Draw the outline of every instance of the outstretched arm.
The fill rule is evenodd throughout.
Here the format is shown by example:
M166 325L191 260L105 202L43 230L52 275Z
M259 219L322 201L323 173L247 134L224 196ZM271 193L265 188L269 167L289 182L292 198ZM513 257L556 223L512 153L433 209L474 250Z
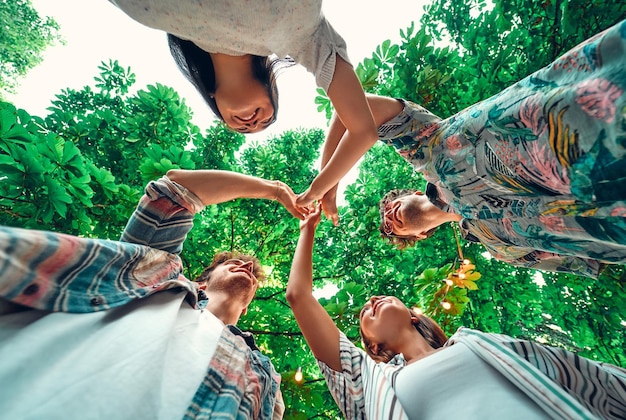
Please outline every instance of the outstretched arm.
M313 182L309 190L314 189L317 180L329 173L333 179L337 178L337 182L331 188L322 198L322 208L326 217L332 220L333 224L337 225L338 221L338 217L336 203L337 183L346 173L339 176L340 171L335 168L343 163L343 149L338 150L338 146L345 144L352 141L361 141L361 139L350 136L350 130L346 129L340 114L336 113L332 119L330 128L323 148L321 166L322 170L318 176ZM366 98L374 120L374 124L376 128L388 121L400 113L403 108L403 103L393 98L379 96L368 94ZM363 152L363 155L375 142L374 140ZM350 167L361 157L359 155ZM375 138L378 139L377 133ZM306 191L304 195L310 191ZM329 162L333 159L332 163Z
M261 198L278 200L293 216L303 219L308 210L295 205L296 196L289 186L279 181L271 181L234 172L214 170L169 170L166 177L148 184L146 191L128 222L121 237L121 241L144 245L176 254L181 252L188 233L192 228L195 214L207 205L216 204L239 198Z
M295 217L303 219L307 209L296 205L296 196L290 187L281 181L272 181L235 172L216 170L171 170L166 174L170 180L179 184L191 191L206 205L217 204L239 198L254 198L275 200L279 202Z
M315 179L307 190L298 199L298 205L309 205L314 201L322 198L354 165L377 140L377 132L373 117L361 85L351 65L338 56L332 81L327 92L339 118L347 131L339 143L336 154L331 158L326 167ZM338 154L341 158L337 159Z
M341 370L339 347L339 332L336 326L326 311L312 294L312 256L316 226L320 221L321 209L319 205L315 211L307 216L300 224L301 231L291 268L286 294L286 298L291 307L297 322L311 350L316 358L325 363L331 368L337 371Z

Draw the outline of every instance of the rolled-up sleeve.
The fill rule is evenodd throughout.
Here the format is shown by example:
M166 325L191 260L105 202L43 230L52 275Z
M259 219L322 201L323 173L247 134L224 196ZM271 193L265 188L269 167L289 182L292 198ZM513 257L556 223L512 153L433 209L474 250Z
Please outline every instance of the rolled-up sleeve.
M144 194L125 228L120 241L144 245L178 255L182 251L183 245L188 233L192 228L195 214L204 208L202 201L192 192L164 176L158 180L150 182L147 186Z

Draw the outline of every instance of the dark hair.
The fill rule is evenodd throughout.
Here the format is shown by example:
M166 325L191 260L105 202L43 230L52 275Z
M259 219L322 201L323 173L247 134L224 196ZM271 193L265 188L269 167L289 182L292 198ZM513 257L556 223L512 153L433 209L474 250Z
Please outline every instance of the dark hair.
M211 264L204 269L203 272L193 281L200 282L205 282L208 284L210 281L212 272L214 271L216 267L231 259L237 259L246 262L253 262L253 273L259 283L261 283L265 278L265 273L258 259L255 257L235 251L234 252L226 251L215 255Z
M182 39L174 35L168 33L167 37L170 51L178 67L183 74L195 87L213 112L220 120L224 120L217 106L214 96L216 88L215 72L210 54L199 47L191 41ZM279 67L285 67L295 64L293 60L289 58L283 59L252 55L253 75L266 89L269 98L274 109L273 123L276 119L278 111L278 91L276 81L276 75Z
M413 325L415 328L422 336L426 340L428 344L434 348L439 348L443 346L447 340L447 337L439 325L431 318L423 314L417 314L414 310L408 309L412 317L416 317L418 321L413 321ZM383 345L379 345L379 350L377 354L373 353L371 342L364 334L361 326L359 329L364 349L371 358L377 362L389 363L396 355L392 350L383 348Z
M379 210L381 221L379 229L381 234L381 237L388 240L393 245L402 250L408 247L414 246L419 239L415 236L398 236L388 232L385 228L385 209L388 204L398 198L414 194L419 190L413 189L394 189L385 194L379 203ZM431 237L438 227L435 227L426 232L426 237Z

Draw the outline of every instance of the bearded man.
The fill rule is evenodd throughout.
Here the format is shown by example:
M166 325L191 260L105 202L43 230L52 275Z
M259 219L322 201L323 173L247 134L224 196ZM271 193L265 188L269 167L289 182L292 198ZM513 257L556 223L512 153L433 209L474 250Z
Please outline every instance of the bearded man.
M234 326L246 311L263 277L263 272L258 260L251 256L231 252L218 254L195 282L185 278L179 254L196 214L206 206L240 198L260 198L277 200L294 216L302 219L306 209L296 208L294 192L284 183L223 171L193 171L173 170L160 179L149 184L119 241L81 238L57 233L5 227L0 227L0 380L5 385L0 396L0 406L6 418L105 418L126 419L149 418L214 418L222 416L242 418L282 418L284 406L279 388L280 378L268 358L258 350L251 335Z

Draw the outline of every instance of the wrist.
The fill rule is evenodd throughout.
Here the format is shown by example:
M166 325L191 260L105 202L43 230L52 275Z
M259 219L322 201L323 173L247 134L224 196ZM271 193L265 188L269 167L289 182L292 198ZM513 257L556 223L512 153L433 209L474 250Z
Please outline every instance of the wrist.
M280 189L281 185L281 182L277 180L273 181L272 180L273 188L273 195L271 199L278 202Z

